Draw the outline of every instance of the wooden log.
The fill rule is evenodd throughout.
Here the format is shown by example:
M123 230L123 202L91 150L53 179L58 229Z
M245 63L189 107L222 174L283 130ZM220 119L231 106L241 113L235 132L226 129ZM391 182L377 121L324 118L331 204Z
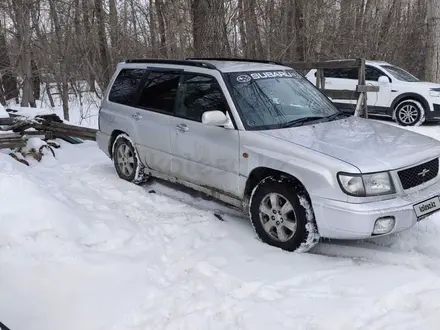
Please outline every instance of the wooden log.
M365 85L357 85L357 92L379 92L380 88L379 86Z
M18 138L18 139L22 138L22 135L18 133L4 133L0 134L0 140L4 140L14 138Z
M0 123L7 124L1 130L11 130L15 132L18 132L22 135L28 135L37 136L44 135L47 137L75 137L88 140L96 140L96 136L97 130L95 129L62 123L52 117L37 117L31 120L18 117L13 118L6 118L7 120L0 121ZM25 131L30 128L33 128L37 131Z
M52 133L54 137L77 137L82 139L91 140L96 140L96 134L95 132L91 132L78 130L74 130L62 128L59 128L47 126L36 124L35 127L36 129L45 133L49 133L48 132Z
M30 166L30 165L25 159L19 158L13 153L8 154L13 158L19 162L20 162L28 166Z
M329 89L325 89L321 91L329 97L333 99L346 100L354 100L358 99L358 97L359 93L357 91L353 90L337 90Z
M36 131L24 131L18 132L15 134L20 134L20 136L45 136L46 134L45 132L38 130L34 130Z
M0 138L1 143L2 142L12 141L19 140L24 140L26 139L21 136L15 137L10 136L12 137L8 137Z
M16 119L15 118L7 117L5 118L0 118L0 125L11 125L15 123L16 121Z
M11 149L23 147L26 145L26 141L22 139L17 139L15 140L9 140L4 141L0 140L0 149L10 148Z
M51 127L63 129L74 130L83 132L87 132L92 134L96 134L97 130L95 129L79 126L62 123L54 122L43 121L39 121L40 124L46 127Z
M73 129L66 127L57 127L35 124L34 127L35 129L43 131L58 132L75 135L92 136L96 136L96 131L89 131L83 130Z
M360 68L362 64L362 59L349 59L347 60L335 60L315 62L292 62L284 63L282 64L291 67L295 69L307 70L316 69L331 69L354 68Z

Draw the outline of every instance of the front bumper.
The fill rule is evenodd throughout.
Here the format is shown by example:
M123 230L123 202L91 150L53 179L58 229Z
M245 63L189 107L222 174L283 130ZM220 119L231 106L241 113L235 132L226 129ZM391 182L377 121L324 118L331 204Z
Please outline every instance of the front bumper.
M435 104L434 102L433 107L433 111L426 111L425 116L426 114L426 120L429 121L440 121L440 104Z
M361 204L355 204L312 197L312 201L319 233L321 237L336 239L361 239L373 237L377 237L379 235L373 235L373 231L375 223L378 218L391 217L395 217L395 226L387 235L403 231L413 227L418 221L416 214L414 210L414 205L429 199L440 195L440 181L426 188L410 195L403 196L399 196L390 200Z

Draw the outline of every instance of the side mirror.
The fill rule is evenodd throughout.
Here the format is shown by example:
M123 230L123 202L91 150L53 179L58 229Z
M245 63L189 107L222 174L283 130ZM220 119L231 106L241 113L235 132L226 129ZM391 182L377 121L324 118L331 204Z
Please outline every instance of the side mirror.
M203 113L202 118L202 123L206 125L215 126L222 126L224 127L229 126L230 122L229 118L221 111L217 110L213 110L215 111L207 111Z
M390 83L390 81L388 77L386 76L381 76L378 78L378 82L381 83L385 83L383 84Z

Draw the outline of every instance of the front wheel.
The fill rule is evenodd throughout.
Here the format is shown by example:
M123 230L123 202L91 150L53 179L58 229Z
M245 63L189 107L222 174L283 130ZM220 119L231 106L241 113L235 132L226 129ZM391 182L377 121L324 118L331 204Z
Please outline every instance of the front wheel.
M250 201L249 210L251 222L259 239L268 244L290 252L307 252L319 242L319 235L316 228L315 220L313 211L307 195L303 188L287 179L283 180L279 180L273 177L268 177L260 182L253 191Z
M404 100L397 105L394 111L394 116L395 120L399 125L404 126L418 126L422 124L425 120L425 110L422 104L415 100Z

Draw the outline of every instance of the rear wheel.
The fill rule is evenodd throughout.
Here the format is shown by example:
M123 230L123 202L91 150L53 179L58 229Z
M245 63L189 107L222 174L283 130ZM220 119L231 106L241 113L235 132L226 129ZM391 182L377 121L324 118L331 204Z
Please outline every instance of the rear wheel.
M136 184L141 184L147 181L147 177L144 172L145 167L140 161L136 150L133 144L128 136L124 134L120 134L115 140L113 147L113 160L116 171L119 177L127 181L132 182Z
M394 116L395 120L399 125L404 126L418 126L422 124L425 120L425 110L422 104L415 100L404 100L397 105L395 109Z
M250 201L249 211L252 224L258 237L264 242L268 244L282 249L288 251L306 252L318 243L319 237L315 223L314 214L306 192L300 185L294 183L287 179L283 180L279 180L273 177L268 177L260 182L253 191Z

